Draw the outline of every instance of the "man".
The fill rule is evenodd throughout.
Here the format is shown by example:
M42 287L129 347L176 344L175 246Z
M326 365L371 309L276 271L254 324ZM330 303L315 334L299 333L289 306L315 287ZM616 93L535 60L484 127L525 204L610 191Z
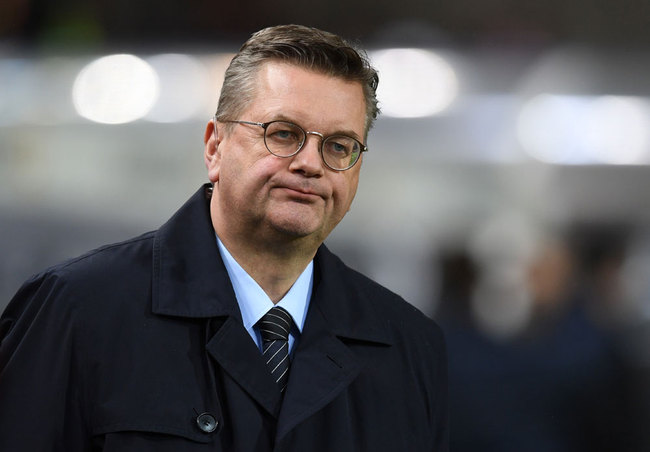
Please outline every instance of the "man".
M447 451L446 357L440 329L430 320L394 294L344 265L321 244L349 209L355 195L367 134L377 113L375 93L378 77L365 58L336 35L300 26L281 26L262 30L251 37L228 66L216 116L206 127L204 156L210 180L159 230L119 244L107 246L33 277L19 291L3 315L0 328L0 451L338 451Z

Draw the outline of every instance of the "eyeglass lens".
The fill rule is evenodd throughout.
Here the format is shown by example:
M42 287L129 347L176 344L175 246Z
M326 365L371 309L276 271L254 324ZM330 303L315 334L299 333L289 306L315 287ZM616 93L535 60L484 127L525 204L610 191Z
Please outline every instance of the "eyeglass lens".
M305 131L298 126L292 123L281 121L276 121L269 124L265 130L265 143L270 152L277 156L284 157L292 156L301 148L305 141L306 137ZM353 165L357 160L361 151L359 142L350 137L333 135L326 138L322 143L322 157L326 164L335 169L346 169Z

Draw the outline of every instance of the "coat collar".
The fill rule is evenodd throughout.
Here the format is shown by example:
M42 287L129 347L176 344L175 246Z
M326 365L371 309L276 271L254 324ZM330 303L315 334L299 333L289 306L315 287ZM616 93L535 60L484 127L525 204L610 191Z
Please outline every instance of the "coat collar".
M155 314L194 318L203 318L232 315L240 317L235 295L226 270L219 253L209 211L209 202L211 191L211 184L205 184L155 233L153 248L152 309Z
M152 307L154 313L181 317L200 318L227 316L240 317L234 291L219 253L209 212L210 184L205 184L155 233L153 251ZM316 253L314 291L309 309L317 309L332 333L338 337L389 344L393 341L384 324L376 317L376 308L367 294L371 282L351 269L322 245Z
M311 302L310 309L318 310L332 333L336 336L353 340L375 342L390 345L393 341L385 323L381 321L377 315L377 307L373 302L369 285L375 284L354 270L345 265L339 258L330 252L326 246L322 245L318 250L315 260L315 272L314 295Z

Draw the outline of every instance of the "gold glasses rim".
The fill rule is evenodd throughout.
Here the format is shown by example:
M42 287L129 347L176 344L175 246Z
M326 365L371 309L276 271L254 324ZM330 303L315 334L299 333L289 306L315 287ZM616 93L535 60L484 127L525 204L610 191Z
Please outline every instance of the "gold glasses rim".
M298 154L303 148L306 141L306 136L310 134L319 136L321 139L319 149L321 159L326 166L332 170L337 171L345 171L355 166L363 152L368 152L368 147L358 139L344 134L335 134L326 136L319 132L306 130L301 126L289 120L282 119L278 119L266 122L262 122L242 120L235 120L219 118L215 114L213 118L215 125L214 129L216 135L216 122L253 125L264 128L264 137L265 146L270 153L275 156L281 158L289 158ZM289 155L278 155L269 148L266 139L266 132L269 125L278 122L286 123L296 127L302 131L305 136L305 138L296 151ZM327 162L323 153L323 143L330 138L339 136L351 139L359 144L360 149L354 162L343 168L336 167Z

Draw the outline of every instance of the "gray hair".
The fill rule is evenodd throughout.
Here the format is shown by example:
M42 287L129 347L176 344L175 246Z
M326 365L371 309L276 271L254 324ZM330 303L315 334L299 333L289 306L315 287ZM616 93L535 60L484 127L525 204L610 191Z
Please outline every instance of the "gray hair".
M368 133L379 113L376 95L378 80L377 72L370 64L365 52L354 47L342 38L334 34L317 29L298 25L282 25L262 29L251 36L243 45L231 62L225 74L216 114L218 118L235 119L254 100L256 75L263 64L271 60L285 62L330 76L360 83L363 89L366 106L365 133Z

